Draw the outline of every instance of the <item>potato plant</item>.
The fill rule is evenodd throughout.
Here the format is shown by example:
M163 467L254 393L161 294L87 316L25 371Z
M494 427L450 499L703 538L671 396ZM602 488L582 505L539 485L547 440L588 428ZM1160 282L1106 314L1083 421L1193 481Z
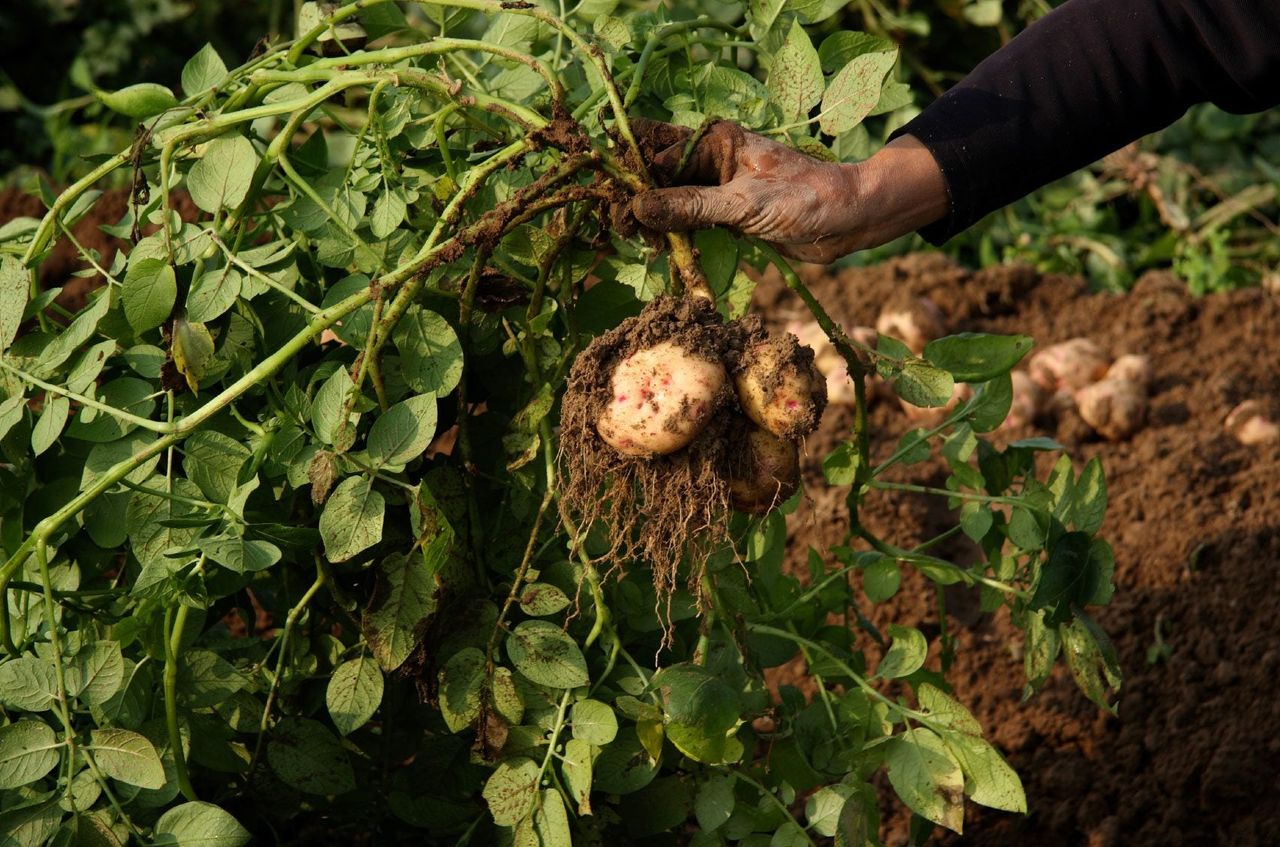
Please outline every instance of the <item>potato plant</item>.
M838 156L894 83L883 43L851 33L810 34L840 3L795 2L636 12L593 0L556 15L540 4L483 0L304 4L298 35L231 69L209 48L186 64L180 94L150 83L97 97L138 124L134 143L61 192L46 190L47 214L0 231L0 652L0 832L15 845L398 842L501 844L624 843L669 832L689 844L877 844L876 772L882 770L921 828L962 829L965 801L1025 812L1022 784L945 682L955 645L944 627L938 651L913 627L874 628L863 611L897 592L903 566L917 569L936 585L973 588L988 612L1005 605L1023 629L1028 695L1044 683L1060 655L1087 696L1106 708L1119 679L1111 646L1085 609L1110 600L1112 555L1097 533L1107 501L1101 466L1038 461L1060 446L1041 438L997 448L982 436L1004 421L1012 400L1010 371L1032 345L1029 338L964 335L930 341L919 355L887 335L873 348L845 337L776 252L721 231L663 237L637 229L628 201L653 183L632 116L697 126L728 117L820 156ZM855 379L858 427L823 463L828 484L848 487L847 543L809 553L804 569L783 568L787 519L804 494L739 486L715 525L693 525L671 562L692 579L657 581L635 545L658 506L698 515L701 503L655 501L652 488L625 493L640 512L587 514L564 493L584 483L558 441L561 403L578 354L660 296L703 302L707 326L742 318L753 284L740 265L775 266L810 307ZM38 286L41 263L115 176L133 185L128 212L109 231L134 243L112 259L80 251L102 284L74 314ZM868 366L915 406L945 407L959 382L975 389L936 426L908 433L890 456L872 459L862 388ZM909 549L862 526L858 509L870 491L943 497L958 517L954 529ZM723 443L773 477L795 472L790 444L761 429ZM767 689L763 671L803 654L815 693ZM939 457L950 470L944 488L889 481L889 470ZM805 399L797 369L742 390ZM679 447L618 455L616 468L683 461ZM942 541L971 538L972 564L936 556ZM855 627L884 648L876 663L857 647ZM612 422L591 429L590 449L608 449ZM722 376L679 372L699 392ZM728 405L689 426L714 430ZM621 378L643 388L654 370Z

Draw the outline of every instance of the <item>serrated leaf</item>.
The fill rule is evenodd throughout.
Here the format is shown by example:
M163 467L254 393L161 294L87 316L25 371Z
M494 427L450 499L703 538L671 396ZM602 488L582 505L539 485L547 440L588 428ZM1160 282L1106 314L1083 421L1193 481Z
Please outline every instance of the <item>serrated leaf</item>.
M324 544L326 556L330 561L341 562L350 559L379 542L382 538L385 503L383 496L376 490L368 477L358 476L344 479L326 501L318 526Z
M921 817L959 833L963 825L963 774L959 764L936 734L924 728L912 728L891 739L885 746L885 760L888 767L889 781L898 795L909 808Z
M781 107L785 120L792 121L807 117L810 110L822 98L824 81L818 54L800 21L794 20L782 47L773 55L766 83L772 102Z
M428 617L435 608L434 580L420 558L397 553L385 558L379 565L378 582L373 601L363 614L362 628L371 650L383 670L389 672L398 668L408 657L416 645Z
M42 778L59 763L61 745L53 730L47 724L33 720L21 720L0 728L0 789L13 789L26 785Z
M535 683L554 688L571 688L587 684L589 680L585 659L577 643L560 628L547 621L529 620L518 624L508 637L506 644L508 653L517 671Z
M384 678L374 659L361 655L339 665L333 672L326 689L326 707L340 735L348 735L368 722L381 703L384 691Z
M126 273L121 290L126 318L137 334L159 326L168 319L173 309L177 295L176 277L173 268L165 260L150 258L132 262Z
M286 717L276 726L267 747L267 759L272 768L284 783L304 793L322 795L342 794L355 788L355 776L349 759L339 740L319 722L303 718Z
M250 188L259 157L252 143L245 137L238 135L226 135L215 139L209 143L202 158L193 166L187 177L187 186L193 202L202 210L211 214L224 208L235 209L244 200Z
M923 634L915 628L889 625L888 632L893 639L890 647L877 668L876 676L885 679L892 679L908 676L923 667L928 648L927 642Z
M837 136L855 127L872 111L879 99L884 79L897 60L897 50L889 52L868 53L855 56L831 79L822 98L819 124L822 131L828 135Z
M144 735L124 729L110 728L91 730L89 748L99 768L108 776L121 782L147 789L160 789L166 782L165 771L159 755L151 742Z
M172 847L242 847L250 842L251 835L231 814L211 803L200 801L191 801L167 810L155 824L156 843Z

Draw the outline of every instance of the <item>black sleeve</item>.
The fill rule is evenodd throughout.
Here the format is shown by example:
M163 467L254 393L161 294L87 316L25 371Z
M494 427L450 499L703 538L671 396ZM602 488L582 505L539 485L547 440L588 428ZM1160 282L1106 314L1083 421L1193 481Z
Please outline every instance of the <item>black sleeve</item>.
M1149 133L1168 126L1194 104L1210 101L1231 112L1256 112L1280 103L1280 0L1070 0L1029 27L893 135L913 134L935 155L948 184L950 215L920 232L930 242L938 245L989 213Z

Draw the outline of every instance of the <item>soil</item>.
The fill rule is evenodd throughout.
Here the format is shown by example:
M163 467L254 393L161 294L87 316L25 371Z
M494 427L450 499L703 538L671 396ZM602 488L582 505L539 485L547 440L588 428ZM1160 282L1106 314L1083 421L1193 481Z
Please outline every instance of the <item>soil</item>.
M1022 705L1021 636L1004 614L980 615L975 592L947 590L947 626L957 639L958 655L948 678L1023 779L1031 811L1024 817L968 806L964 838L937 831L931 843L977 845L1280 845L1280 736L1280 701L1272 691L1280 668L1280 643L1273 634L1280 603L1280 444L1246 447L1225 433L1224 417L1240 401L1257 396L1275 413L1280 391L1280 297L1256 288L1192 299L1181 282L1165 273L1149 273L1125 296L1091 293L1084 281L1007 266L970 273L936 254L915 254L871 268L809 274L808 282L834 318L849 324L873 325L882 304L904 297L927 297L940 307L949 331L1028 333L1042 346L1077 336L1092 338L1112 356L1133 352L1151 355L1155 371L1148 422L1126 441L1104 442L1072 413L1040 419L1003 439L1047 433L1065 445L1079 466L1100 455L1109 481L1110 505L1102 533L1115 547L1117 595L1095 615L1115 641L1125 675L1116 718L1086 701L1061 664L1042 692ZM808 444L805 466L807 501L792 517L792 560L801 567L806 549L840 543L846 524L842 490L823 487L819 459L851 430L852 410L832 407ZM872 529L908 546L949 527L951 516L940 503L897 492L870 500L862 517ZM939 632L936 591L909 569L895 598L864 610L878 627L894 621L919 626L932 638ZM886 457L910 424L895 403L881 402L872 408L873 459ZM755 304L778 324L803 315L801 303L775 280L758 288ZM882 802L882 836L891 847L907 844L907 815L886 790ZM926 462L901 479L940 485L946 472ZM972 551L962 542L942 553L971 562ZM803 666L794 662L782 672L802 684ZM879 649L864 636L862 646L874 660Z

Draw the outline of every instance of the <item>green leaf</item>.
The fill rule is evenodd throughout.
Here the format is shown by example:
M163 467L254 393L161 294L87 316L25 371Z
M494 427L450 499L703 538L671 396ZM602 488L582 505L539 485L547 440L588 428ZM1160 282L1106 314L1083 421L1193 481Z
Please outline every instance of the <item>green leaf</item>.
M249 449L239 441L221 433L205 430L193 434L183 445L184 456L183 467L188 477L210 501L227 504L236 488L241 468L251 455Z
M571 739L565 743L564 753L560 766L567 790L576 804L581 815L591 814L590 796L593 776L593 762L599 750L588 743L579 739Z
M187 317L190 321L201 323L212 321L226 313L240 296L244 286L244 275L236 268L232 266L200 271L194 278L185 302Z
M305 793L320 795L341 794L356 788L354 773L346 752L337 738L319 722L305 718L285 717L275 728L267 748L267 759L272 768L284 783Z
M1046 625L1044 612L1029 612L1027 616L1026 633L1023 650L1024 656L1024 673L1027 679L1027 687L1024 693L1024 700L1047 681L1051 674L1053 667L1061 648L1061 641L1056 628Z
M647 302L664 293L668 285L662 274L646 264L630 264L618 270L616 276L618 282L631 288L639 300Z
M594 745L603 746L612 742L617 735L618 725L615 713L608 705L595 700L585 699L575 703L572 708L570 718L573 736Z
M70 411L70 402L67 397L46 395L47 399L44 407L32 431L31 443L33 455L39 456L56 443L66 424Z
M861 457L856 444L850 441L846 441L837 446L823 461L823 473L828 483L834 486L851 485L856 479L858 470L861 463Z
M1082 471L1076 485L1074 503L1071 519L1077 530L1092 535L1100 529L1104 519L1108 501L1108 491L1104 472L1100 458L1095 456L1086 465Z
M982 385L976 390L975 398L970 402L969 423L975 432L992 432L1004 422L1012 405L1013 397L1012 377L1008 374L1003 374Z
M1047 517L1028 508L1020 507L1015 507L1010 518L1008 529L1008 534L1011 541L1020 548L1027 551L1035 551L1043 548L1047 537Z
M853 786L838 784L821 788L807 799L805 809L806 817L814 832L825 837L834 837L838 832L845 805L856 792Z
M714 673L701 665L686 662L664 668L653 677L651 685L660 691L664 704L664 710L669 720L722 735L737 723L739 716L738 698L732 689Z
M155 409L154 388L150 383L130 376L123 376L109 381L99 387L96 392L99 400L108 405L142 418L149 418ZM67 437L86 441L111 442L123 437L136 426L109 414L83 407L67 430Z
M917 360L907 361L893 380L893 386L899 397L911 405L928 408L945 406L951 399L955 382L949 373Z
M362 654L338 666L330 678L326 691L326 707L340 735L348 735L368 722L381 703L384 691L384 679L381 671L374 660Z
M362 620L362 628L371 650L383 670L389 672L398 668L408 657L416 645L428 617L435 609L435 581L420 558L397 553L386 557L380 564L377 577L378 584L373 603L365 610Z
M191 801L167 810L155 824L155 844L159 847L242 847L250 842L251 835L231 814L211 803L200 801Z
M990 508L983 504L975 501L966 501L960 509L960 524L963 531L972 541L981 541L992 527L995 518Z
M5 255L0 258L0 353L6 351L15 339L26 307L30 290L30 274L15 257Z
M348 560L379 542L382 538L385 503L383 496L376 490L368 476L348 477L335 489L326 502L319 521L319 530L324 543L326 557L334 563Z
M793 121L806 118L811 108L822 98L824 81L818 54L800 21L794 20L782 47L773 55L766 83L771 101L781 107L785 121Z
M895 449L895 454L901 454L897 462L905 465L916 464L928 460L932 454L932 448L927 437L927 430L918 428L905 432L900 439Z
M793 11L802 16L811 24L822 22L835 14L848 4L848 0L787 0L784 8L788 11Z
M1081 691L1094 703L1113 715L1117 713L1118 704L1110 703L1108 691L1119 692L1122 682L1116 652L1109 638L1087 614L1077 610L1071 623L1059 627L1062 649L1073 677Z
M727 229L717 228L698 230L694 235L695 245L699 252L700 263L707 277L709 286L718 297L722 297L728 291L739 265L739 250L738 241Z
M181 76L182 90L187 97L202 93L219 85L228 74L225 64L211 44L206 43L184 66Z
M658 761L645 749L635 728L626 727L621 729L615 741L603 749L596 760L594 770L594 783L599 791L617 794L628 794L639 790L651 783L658 770Z
M837 30L826 37L818 48L819 57L824 73L833 73L847 65L852 59L863 54L891 52L895 49L895 44L890 39L850 30ZM818 2L818 0L804 0L804 2Z
M485 655L479 648L467 647L452 656L441 670L439 676L439 706L446 725L453 733L462 732L473 724L481 714L485 672Z
M10 709L34 712L42 712L48 710L57 694L57 683L54 667L47 661L33 656L25 655L0 664L0 703Z
M0 789L13 789L26 785L42 778L58 764L61 746L53 730L47 724L33 720L21 720L0 728Z
M168 525L195 513L196 507L187 502L135 491L126 509L125 526L133 554L144 567L150 565L159 566L172 564L165 555L171 551L188 549L201 532L201 527ZM172 481L172 494L187 498L200 498L203 492L188 479L177 478ZM148 489L164 492L168 482L165 476L154 476L145 483Z
M159 755L151 742L141 734L123 729L93 729L90 734L90 749L97 765L106 775L118 781L148 789L160 789L166 783L165 771Z
M226 135L215 139L209 143L202 158L193 166L187 177L187 186L193 202L203 211L212 214L224 208L234 209L242 203L248 193L259 158L252 143L245 137L238 135Z
M542 791L542 799L534 818L534 827L539 839L540 847L573 847L572 837L567 813L560 794L557 790L549 788Z
M1029 604L1033 610L1047 609L1049 623L1062 622L1070 618L1070 605L1081 601L1098 587L1098 580L1090 567L1091 538L1082 532L1068 532L1054 543L1042 568Z
M354 439L356 423L359 419L359 414L353 410L347 420L345 430L342 424L342 413L350 393L356 390L353 382L345 367L339 366L324 382L315 397L311 411L312 424L318 439L325 444L334 445L342 449L348 448Z
M76 697L86 705L100 706L113 697L123 684L125 667L120 645L117 641L104 641L87 642L77 652L66 670L66 683L69 695Z
M204 324L190 322L185 315L180 315L174 320L172 343L172 354L174 363L178 370L184 377L193 394L198 394L199 384L207 372L214 357L215 348L213 338Z
M700 785L694 801L694 812L700 829L706 832L714 831L726 823L733 813L736 801L734 794L735 778L731 776L722 776L709 779Z
M938 735L925 728L913 728L893 737L885 746L885 758L888 768L889 781L898 795L909 808L921 817L959 833L963 825L963 774L960 766Z
M437 401L435 395L415 395L395 405L375 420L368 437L368 451L370 460L377 465L406 463L416 458L424 452L435 434L437 422Z
M924 682L918 687L917 695L921 708L929 715L932 724L980 737L982 733L981 726L965 706L935 686Z
M501 826L513 826L529 815L538 791L540 767L532 760L522 756L501 761L485 783L482 793L495 823Z
M229 662L211 650L187 649L182 655L179 669L178 690L183 701L191 709L217 706L249 685L248 679Z
M976 803L1001 810L1026 814L1027 810L1025 792L1020 779L1017 774L991 745L979 736L958 731L944 731L941 736L947 748L959 763L965 776L965 793Z
M370 229L375 238L384 239L391 235L400 225L404 220L408 208L403 192L398 189L385 189L375 202L369 221Z
M141 333L159 326L168 319L176 302L177 286L174 270L165 260L151 258L140 260L131 264L126 273L121 290L126 318L136 333Z
M881 661L877 669L876 676L885 679L892 679L908 676L923 667L928 648L927 642L923 634L915 628L906 627L890 624L887 631L893 640L890 648Z
M569 605L570 600L557 586L548 583L537 582L528 584L520 593L519 600L521 610L526 614L537 617L552 615L560 611Z
M416 392L443 396L453 391L461 378L463 366L462 349L456 334L446 320L437 314L412 306L397 325L392 337L401 355L401 369L407 383Z
M143 120L159 114L178 105L177 99L169 88L155 83L143 82L112 92L100 90L94 91L94 96L111 110L137 120Z
M898 564L891 558L886 556L876 560L865 569L863 579L864 592L873 603L883 602L893 597L898 591L901 580L901 574Z
M868 53L855 56L830 81L822 98L819 124L822 131L828 135L837 136L855 127L872 111L878 101L884 79L897 60L897 50L889 52Z
M973 383L985 382L1007 373L1023 358L1033 345L1032 339L1023 335L1006 336L966 332L927 342L924 351L924 358L933 365L949 372L957 381Z
M507 649L516 670L535 683L554 688L570 688L588 684L589 680L585 659L577 643L564 631L550 622L537 620L529 620L518 624L507 639Z
M216 538L202 540L200 544L202 551L216 563L236 573L250 573L266 570L281 560L282 554L277 546L269 542L257 539L250 539L239 536L224 536Z

